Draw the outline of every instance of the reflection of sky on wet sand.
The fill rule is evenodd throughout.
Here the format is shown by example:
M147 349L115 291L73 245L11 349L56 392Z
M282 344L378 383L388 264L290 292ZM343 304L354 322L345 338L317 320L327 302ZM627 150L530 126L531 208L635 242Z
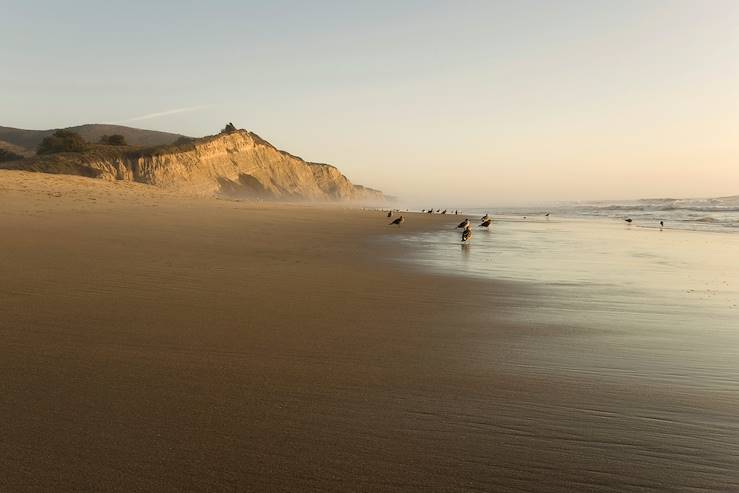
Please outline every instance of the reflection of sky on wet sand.
M406 245L410 261L425 268L464 276L521 282L534 289L537 297L532 305L489 314L491 322L503 316L540 328L542 334L557 334L556 338L529 337L520 347L519 371L563 371L598 374L600 378L632 379L692 386L707 386L716 390L739 389L739 235L636 228L619 224L585 220L527 220L502 218L496 221L489 232L476 227L470 244L460 247L459 233L452 227L414 235L393 237ZM552 332L543 328L557 326L564 330Z

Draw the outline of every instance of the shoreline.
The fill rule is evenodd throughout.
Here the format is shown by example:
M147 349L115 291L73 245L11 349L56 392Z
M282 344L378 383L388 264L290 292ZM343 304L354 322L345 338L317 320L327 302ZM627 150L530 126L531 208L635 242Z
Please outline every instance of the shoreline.
M700 388L691 390L602 376L596 366L563 365L575 349L589 348L594 358L619 336L606 328L594 334L560 325L508 319L507 311L523 313L539 304L536 289L421 271L390 261L404 249L378 240L394 233L383 213L359 210L184 199L148 187L0 173L0 269L4 281L0 291L0 362L0 412L9 424L0 443L0 489L15 490L296 490L450 490L625 491L655 488L739 488L739 431L735 418L736 395ZM451 218L417 214L401 228L412 235Z

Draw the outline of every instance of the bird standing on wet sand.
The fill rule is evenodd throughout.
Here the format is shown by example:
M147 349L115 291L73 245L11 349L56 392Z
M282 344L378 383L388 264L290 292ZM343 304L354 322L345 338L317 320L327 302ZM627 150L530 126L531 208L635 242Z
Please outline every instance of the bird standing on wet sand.
M465 219L465 220L457 225L457 228L465 228L469 226L470 224L470 223L469 219Z
M392 210L390 211L388 211L387 216L388 218L392 217Z
M664 223L661 219L660 224L660 228L663 228L664 227Z
M482 227L487 228L491 225L492 221L492 219L488 219L484 221L478 226Z
M399 225L404 222L404 218L402 215L400 216L390 223L388 224L393 225Z
M472 233L471 226L468 224L465 228L462 234L462 243L466 242L470 240L472 236Z

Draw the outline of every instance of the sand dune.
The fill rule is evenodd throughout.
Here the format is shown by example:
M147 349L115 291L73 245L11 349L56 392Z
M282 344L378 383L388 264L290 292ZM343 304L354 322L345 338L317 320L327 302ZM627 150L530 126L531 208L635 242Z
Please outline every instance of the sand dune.
M635 491L662 488L739 489L735 400L708 401L711 414L696 411L696 396L630 384L598 381L597 374L515 370L528 363L521 350L534 340L540 349L565 344L567 331L553 326L543 334L499 315L507 309L525 310L538 302L523 286L434 275L397 264L393 259L403 253L386 240L388 219L381 213L340 208L322 208L185 198L143 185L0 170L0 417L0 491L161 491L328 490ZM455 217L411 215L401 229L419 231L453 222Z

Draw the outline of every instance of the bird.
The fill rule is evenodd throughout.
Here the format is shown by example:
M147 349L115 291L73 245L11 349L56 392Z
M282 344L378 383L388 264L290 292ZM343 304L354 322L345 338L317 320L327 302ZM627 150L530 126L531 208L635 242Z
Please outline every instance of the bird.
M550 215L550 214L548 211L545 215L546 218L547 216L547 219Z
M664 227L664 223L661 219L660 224L660 228L663 228Z
M392 217L392 211L388 211L387 216L388 218Z
M455 210L454 214L457 215L458 215L458 210Z
M441 214L447 214L447 210L446 209L442 211Z
M469 219L465 219L465 220L457 225L457 228L465 228L469 226L470 224L470 223Z
M488 213L486 213L481 219L481 221L488 221L486 220L490 219L490 217Z
M433 214L434 213L433 209L429 209L428 212L429 214Z
M466 242L470 240L472 236L472 231L470 225L468 224L465 228L462 234L462 242Z
M388 224L393 225L399 225L404 222L404 218L402 215L400 216L390 223Z
M625 222L630 223L633 221L631 218L627 218L626 217Z
M488 228L491 224L492 223L492 219L488 219L484 221L478 226Z

